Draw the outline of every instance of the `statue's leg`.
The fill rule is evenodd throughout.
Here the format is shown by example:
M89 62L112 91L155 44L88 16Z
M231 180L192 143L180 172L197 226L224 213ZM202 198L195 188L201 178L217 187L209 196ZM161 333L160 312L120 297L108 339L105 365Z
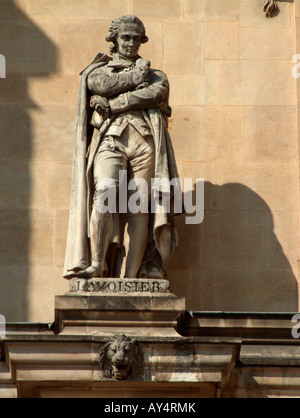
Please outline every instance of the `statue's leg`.
M90 237L91 259L91 265L84 271L80 273L80 277L106 277L107 273L106 257L113 230L113 215L109 209L106 213L101 213L99 200L107 195L107 183L108 179L111 183L111 193L115 194L116 199L119 187L119 170L126 169L127 162L123 155L111 148L109 139L104 138L103 142L94 160L94 179L95 189L94 202L90 222Z
M106 213L100 213L95 202L93 206L90 223L90 231L91 253L91 259L92 263L90 267L85 270L85 277L106 277L107 273L106 259L106 255L112 233L113 227L112 218L112 214L108 212ZM99 198L99 192L96 193L95 199Z
M151 197L151 180L154 176L155 172L155 149L153 137L151 136L143 138L134 128L130 126L129 133L130 133L129 150L128 154L134 157L129 159L128 170L128 180L137 179L143 179L147 185L147 194L145 197L147 200L147 207L148 209ZM129 238L129 246L126 261L125 278L133 278L137 277L139 270L141 266L148 242L149 232L149 213L144 213L140 212L136 213L127 212L127 221L128 225L127 230ZM128 190L128 199L137 191Z
M128 214L127 218L128 224L128 228L127 228L129 239L129 247L126 262L125 278L136 278L142 262L147 245L148 241L149 215L141 213L135 214Z

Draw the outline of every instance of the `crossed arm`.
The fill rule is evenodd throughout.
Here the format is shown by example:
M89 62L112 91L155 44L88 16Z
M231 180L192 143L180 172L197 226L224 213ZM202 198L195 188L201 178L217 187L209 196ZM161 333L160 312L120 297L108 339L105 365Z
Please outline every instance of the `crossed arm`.
M141 110L159 106L163 103L167 103L169 92L169 84L166 76L163 72L159 71L150 70L150 74L146 76L136 71L132 71L120 73L105 74L101 68L92 72L88 79L88 88L95 96L92 97L91 104L95 109L98 105L98 111L104 107L109 108L110 113L114 114L130 110Z

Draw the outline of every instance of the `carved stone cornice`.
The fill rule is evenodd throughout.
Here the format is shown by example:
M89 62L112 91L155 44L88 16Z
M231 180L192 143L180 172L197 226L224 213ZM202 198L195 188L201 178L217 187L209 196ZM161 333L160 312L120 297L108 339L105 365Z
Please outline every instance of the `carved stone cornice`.
M72 321L76 327L69 323L61 334L56 335L52 326L45 324L7 324L5 337L0 340L0 398L17 397L21 398L52 397L115 397L116 393L132 397L146 396L157 397L178 397L179 392L185 397L263 398L274 397L299 397L300 389L300 370L299 323L294 323L294 313L200 312L185 312L185 317L181 322L181 335L166 336L164 331L165 307L160 300L151 302L157 307L157 317L151 317L144 311L140 311L140 321L144 320L145 335L133 338L135 326L130 328L130 336L120 335L112 337L111 327L107 327L106 332L95 332L95 327L104 318L88 318L79 303L77 310L77 321L74 310ZM115 351L114 342L124 344L121 354L127 352L137 364L129 363L132 367L125 367L126 358L118 357L114 360ZM155 327L149 327L149 321L155 321L162 331L159 335L152 332ZM125 302L129 296L125 296L124 303L128 303L128 315L132 310L132 303ZM78 323L79 319L85 322L85 334ZM99 305L89 303L100 316ZM123 321L137 322L136 318L127 316ZM124 364L115 364L117 359ZM298 331L294 337L293 330Z
M273 16L276 12L278 13L280 9L277 3L277 0L265 0L262 6L263 10L264 11L267 18L269 18Z

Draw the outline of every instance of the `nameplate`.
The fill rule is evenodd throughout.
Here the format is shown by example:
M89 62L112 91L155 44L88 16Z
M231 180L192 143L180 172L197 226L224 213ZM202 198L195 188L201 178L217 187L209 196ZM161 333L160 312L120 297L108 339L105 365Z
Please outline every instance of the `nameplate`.
M126 294L131 293L169 293L169 283L167 280L155 279L116 279L112 278L104 279L99 278L87 279L74 278L69 281L69 292L79 292L102 293Z

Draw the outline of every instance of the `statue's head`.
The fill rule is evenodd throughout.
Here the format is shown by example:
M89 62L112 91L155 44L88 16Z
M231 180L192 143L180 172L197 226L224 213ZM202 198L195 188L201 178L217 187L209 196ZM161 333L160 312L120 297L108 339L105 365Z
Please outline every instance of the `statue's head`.
M125 15L117 18L113 20L111 26L110 26L108 35L106 37L106 41L114 43L113 44L110 49L111 53L118 52L122 56L128 59L133 59L137 57L140 45L148 41L148 37L146 36L144 24L142 22L138 17L131 15Z

